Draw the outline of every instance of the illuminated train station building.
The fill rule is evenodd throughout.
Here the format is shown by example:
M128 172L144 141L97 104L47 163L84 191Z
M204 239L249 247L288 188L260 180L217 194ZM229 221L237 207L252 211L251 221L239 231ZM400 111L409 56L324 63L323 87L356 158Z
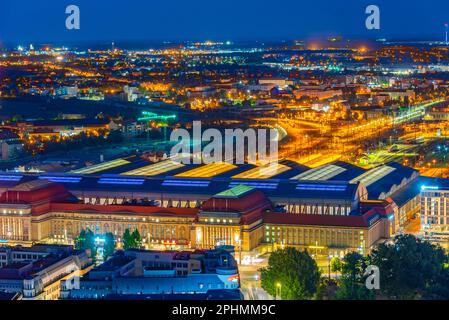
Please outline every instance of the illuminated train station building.
M146 247L174 249L212 248L218 245L232 245L244 255L290 246L324 255L341 255L349 251L368 253L375 244L392 236L412 217L419 212L420 178L418 172L393 162L369 171L344 162L338 162L312 169L287 161L266 167L256 167L252 165L211 164L207 165L185 165L169 160L153 164L136 158L116 160L62 174L41 173L37 174L0 173L0 242L12 244L19 243L27 245L36 242L71 243L83 228L89 228L99 236L109 232L114 233L119 241L126 229L138 229Z

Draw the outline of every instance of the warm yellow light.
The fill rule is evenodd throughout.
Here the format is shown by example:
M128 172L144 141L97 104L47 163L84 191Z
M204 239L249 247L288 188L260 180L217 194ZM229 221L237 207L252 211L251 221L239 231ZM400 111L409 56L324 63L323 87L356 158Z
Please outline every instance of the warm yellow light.
M216 176L234 169L237 168L236 166L228 163L212 163L214 164L210 164L176 175L178 177L183 177L204 178L208 178Z
M144 167L140 168L124 173L122 173L122 175L133 176L154 176L171 171L184 167L184 165L180 163L171 160L167 160L161 162Z
M235 235L235 243L237 243L237 245L240 241L240 236L237 232Z
M280 174L289 170L290 170L290 167L280 164L269 164L271 165L261 167L257 167L239 174L232 177L232 178L237 179L268 179L272 177Z
M77 170L71 171L71 173L80 174L90 174L99 172L125 165L130 163L129 161L122 159L117 159L112 161L103 163L96 165L91 166Z
M202 238L202 232L201 228L197 228L196 233L196 240L197 242L201 242Z

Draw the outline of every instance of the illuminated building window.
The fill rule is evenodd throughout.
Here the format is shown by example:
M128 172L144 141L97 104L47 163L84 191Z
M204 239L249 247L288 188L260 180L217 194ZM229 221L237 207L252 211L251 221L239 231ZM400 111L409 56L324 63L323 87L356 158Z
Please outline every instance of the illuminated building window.
M347 185L336 185L328 184L330 185L322 184L298 184L296 188L296 190L301 191L329 191L342 192L347 190Z
M250 187L258 189L266 189L273 190L277 189L279 184L278 183L274 183L268 182L270 183L264 182L242 182L238 181L240 182L231 182L228 187L231 188L232 188L236 187L240 185L244 185Z
M80 182L82 178L80 177L67 177L49 176L42 176L38 178L41 180L46 180L57 183L78 183Z
M162 186L171 187L209 187L210 181L198 180L165 180L162 184Z
M100 184L108 184L115 185L113 184L120 185L141 185L146 181L143 179L136 179L116 178L108 178L104 177L106 178L102 178L97 182Z
M8 174L8 176L0 175L0 181L4 181L9 182L9 181L18 182L22 179L23 176L13 175L9 176Z

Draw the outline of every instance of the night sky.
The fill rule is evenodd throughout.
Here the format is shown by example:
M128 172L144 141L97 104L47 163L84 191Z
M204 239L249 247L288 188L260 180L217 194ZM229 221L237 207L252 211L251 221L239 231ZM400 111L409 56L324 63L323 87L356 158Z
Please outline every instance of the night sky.
M398 40L444 40L444 23L449 21L449 0L443 0L306 0L225 0L107 0L41 0L0 0L0 41L4 43L23 44L32 42L72 43L110 41L171 41L194 40L240 41L247 40L283 40L306 39L339 35L354 38L384 38ZM81 12L81 30L71 32L65 28L65 7L71 4L79 5ZM381 10L381 30L369 31L365 28L365 8L372 3L378 5Z

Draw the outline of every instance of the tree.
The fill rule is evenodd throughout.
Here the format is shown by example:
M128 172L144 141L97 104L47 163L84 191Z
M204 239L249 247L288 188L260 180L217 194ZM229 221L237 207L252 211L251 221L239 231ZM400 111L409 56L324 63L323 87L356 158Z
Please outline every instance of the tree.
M136 228L132 234L133 246L134 249L140 249L142 246L142 239L138 230Z
M440 282L444 279L447 279L447 271L446 267L447 257L443 249L426 241L421 240L412 235L399 235L391 243L383 243L377 246L369 256L371 264L376 265L380 270L380 280L382 293L392 299L418 299L435 291L442 293L449 288L442 288L441 285L446 285L447 282Z
M76 249L83 250L88 250L90 253L92 260L95 261L96 259L97 251L97 247L95 243L95 236L93 232L88 228L87 229L87 230L82 229L79 235L75 240L75 245Z
M333 300L335 299L335 295L338 288L338 284L336 280L327 278L328 277L322 277L320 281L320 285L319 285L317 294L316 295L316 299L319 300Z
M332 272L337 273L335 272L340 272L342 267L342 263L340 259L337 257L333 257L330 262L331 270Z
M123 247L126 251L127 250L133 247L132 239L131 234L129 229L126 229L123 236Z
M359 282L353 283L346 278L342 278L339 282L337 290L335 296L337 300L375 300L376 296L375 292L366 288L365 284L363 282Z
M138 230L136 229L131 233L129 229L126 229L123 238L123 245L125 250L134 249L140 249L142 246L142 239Z
M23 120L23 119L22 115L18 114L11 117L11 122L17 122Z
M354 252L352 253L348 253L341 262L340 269L342 275L339 281L339 285L336 294L336 298L340 300L369 300L375 298L375 293L371 290L367 289L365 283L366 279L365 272L367 265L367 259L358 253Z
M105 261L107 258L113 255L115 251L116 244L115 235L109 232L105 234L105 239L103 255Z
M83 228L80 233L76 239L75 240L75 248L79 250L86 250L87 246L86 245L86 232Z
M307 252L301 252L291 247L273 252L270 257L268 263L268 267L261 269L261 276L262 288L266 290L270 295L275 296L279 294L283 300L303 300L312 298L317 292L318 286L320 282L320 272L316 263Z
M449 271L446 267L445 269L441 271L441 272L435 280L435 283L427 289L423 296L423 299L430 300L449 300Z

